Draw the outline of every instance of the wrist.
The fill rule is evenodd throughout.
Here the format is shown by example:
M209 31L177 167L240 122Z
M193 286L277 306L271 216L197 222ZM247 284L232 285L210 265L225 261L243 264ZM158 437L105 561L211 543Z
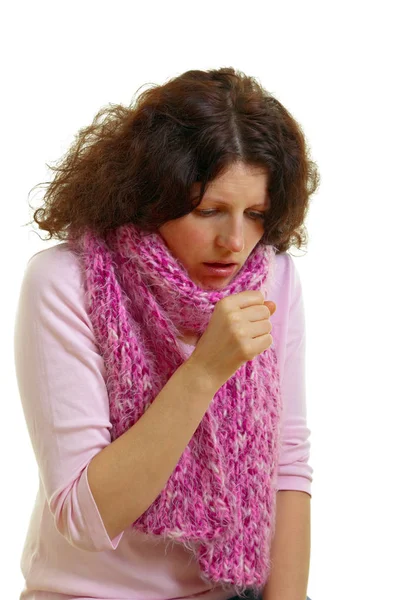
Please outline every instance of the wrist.
M200 360L193 354L182 365L187 373L191 384L195 386L206 393L210 393L214 396L224 383L212 370L207 364Z

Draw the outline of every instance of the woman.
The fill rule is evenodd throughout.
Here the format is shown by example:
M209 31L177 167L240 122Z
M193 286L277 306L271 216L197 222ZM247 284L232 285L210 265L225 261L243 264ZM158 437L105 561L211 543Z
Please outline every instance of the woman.
M230 68L206 71L191 71L142 93L133 107L114 106L99 113L89 127L82 129L49 184L43 207L33 213L36 224L62 243L35 254L29 261L22 284L15 330L15 358L18 383L26 421L39 469L39 488L20 565L27 584L19 599L135 598L200 598L222 600L237 596L270 599L292 586L292 597L306 597L309 554L308 513L313 469L308 464L309 447L304 388L304 313L300 281L288 248L306 242L304 223L310 197L318 185L318 170L308 156L301 128L285 108L252 78ZM286 543L295 519L297 534Z

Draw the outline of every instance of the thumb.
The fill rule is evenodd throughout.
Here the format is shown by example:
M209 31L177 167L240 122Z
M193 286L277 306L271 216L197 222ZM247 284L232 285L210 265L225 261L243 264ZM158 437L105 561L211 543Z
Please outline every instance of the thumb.
M270 311L270 315L274 314L274 313L276 309L276 304L272 301L265 301L264 303L268 308Z

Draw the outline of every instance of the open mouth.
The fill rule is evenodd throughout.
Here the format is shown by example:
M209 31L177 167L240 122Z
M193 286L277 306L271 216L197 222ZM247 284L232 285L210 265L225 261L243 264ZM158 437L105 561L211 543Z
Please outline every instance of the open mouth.
M220 276L225 276L232 275L237 267L236 263L225 264L221 263L203 263L205 268L209 275Z

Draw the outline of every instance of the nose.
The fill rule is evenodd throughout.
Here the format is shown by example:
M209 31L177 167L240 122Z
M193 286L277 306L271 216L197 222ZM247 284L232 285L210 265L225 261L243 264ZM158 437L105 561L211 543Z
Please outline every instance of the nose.
M237 221L227 226L219 235L218 238L218 246L225 248L231 252L239 252L243 251L245 243L244 239L243 228L241 223Z

